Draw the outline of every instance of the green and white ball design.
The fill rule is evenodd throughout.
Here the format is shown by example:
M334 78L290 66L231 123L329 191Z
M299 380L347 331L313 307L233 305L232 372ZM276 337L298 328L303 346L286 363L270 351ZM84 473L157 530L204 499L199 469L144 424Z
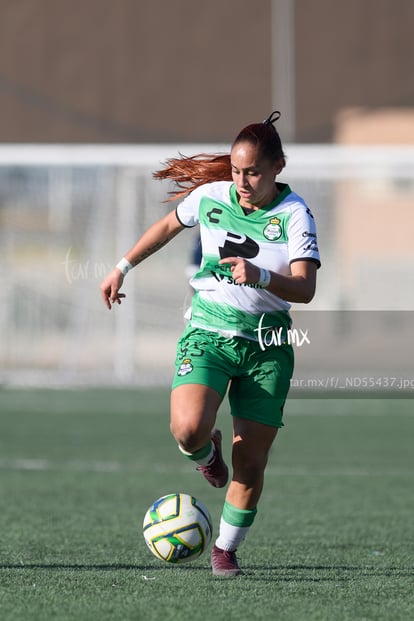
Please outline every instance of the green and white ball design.
M206 549L211 540L212 534L212 520L208 510L202 502L190 495L183 493L170 493L158 499L150 506L145 515L143 523L143 533L145 541L150 551L158 558L169 563L178 564L190 561L199 557Z

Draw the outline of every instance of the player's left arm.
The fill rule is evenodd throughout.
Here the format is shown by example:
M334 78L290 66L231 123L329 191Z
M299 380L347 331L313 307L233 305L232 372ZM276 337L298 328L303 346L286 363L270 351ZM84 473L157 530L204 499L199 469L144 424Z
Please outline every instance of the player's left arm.
M291 274L286 276L275 272L270 272L270 281L266 288L267 290L288 302L295 303L309 303L314 297L316 286L316 278L318 263L310 259L306 260L297 260L292 262L290 266ZM239 257L228 257L219 261L220 264L230 264L233 278L237 284L250 284L259 283L261 276L260 268L246 260Z
M270 272L271 281L267 289L288 302L297 303L308 303L313 299L316 288L316 279L318 264L312 260L297 260L292 262L290 266L291 272L290 276L284 276L274 272Z

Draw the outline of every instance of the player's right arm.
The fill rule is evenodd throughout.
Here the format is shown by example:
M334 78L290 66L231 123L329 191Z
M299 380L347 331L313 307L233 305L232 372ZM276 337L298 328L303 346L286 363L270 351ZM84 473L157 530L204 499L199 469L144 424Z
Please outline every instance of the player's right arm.
M133 267L137 265L145 259L153 254L165 245L179 233L185 227L179 222L174 209L147 229L125 256L125 258ZM120 304L125 295L119 292L123 282L124 276L119 268L115 267L105 278L100 285L100 289L103 300L108 309L111 309L111 305L114 303Z

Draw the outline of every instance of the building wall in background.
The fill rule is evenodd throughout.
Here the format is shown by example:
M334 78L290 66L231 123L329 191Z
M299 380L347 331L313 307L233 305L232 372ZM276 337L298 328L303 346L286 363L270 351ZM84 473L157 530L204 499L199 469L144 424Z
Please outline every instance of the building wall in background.
M414 55L414 39L411 33L414 20L414 3L409 0L349 0L345 2L338 0L297 0L296 25L296 63L297 71L296 104L298 124L297 139L304 142L328 142L332 141L338 115L346 107L364 107L370 110L382 108L401 108L414 107L414 82L410 76Z
M277 103L272 101L272 93L279 91L272 87L272 13L283 0L262 0L254 5L248 0L211 0L207 3L191 0L74 0L69 4L64 0L0 0L0 142L92 142L96 143L179 142L228 142L241 127L266 116ZM413 107L414 83L412 79L414 4L411 0L311 0L290 0L294 2L295 110L295 141L300 142L332 142L337 115L346 107Z

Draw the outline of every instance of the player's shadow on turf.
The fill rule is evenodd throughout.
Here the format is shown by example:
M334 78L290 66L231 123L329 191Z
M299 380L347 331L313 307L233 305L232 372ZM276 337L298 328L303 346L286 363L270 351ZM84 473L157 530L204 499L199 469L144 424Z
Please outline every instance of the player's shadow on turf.
M31 570L35 569L48 570L67 570L90 571L101 571L138 570L140 571L175 570L183 571L181 570L203 571L210 570L210 567L198 566L180 566L163 564L159 566L154 566L134 564L86 564L34 563L4 563L0 565L0 569L21 570Z
M251 565L244 568L246 573L250 579L258 581L270 579L269 572L272 580L283 582L345 582L355 578L353 574L357 573L361 578L375 576L380 577L390 577L394 576L403 577L414 577L414 569L391 566L390 567L333 565L294 565L284 566L280 565L274 566L269 565L265 566ZM326 572L330 572L330 574L322 575Z
M346 582L353 579L355 572L361 577L414 577L414 569L391 566L387 567L377 567L337 565L330 566L326 565L293 565L287 566L277 565L271 566L250 565L243 568L245 574L239 578L256 581L295 582L337 582ZM160 570L202 572L211 574L211 568L207 565L174 565L162 564L155 566L132 564L101 564L61 563L4 563L0 565L0 569L9 570L78 571L82 572L93 571L107 572L112 571L130 571L151 572ZM324 572L331 572L324 576ZM141 577L148 579L145 575Z

